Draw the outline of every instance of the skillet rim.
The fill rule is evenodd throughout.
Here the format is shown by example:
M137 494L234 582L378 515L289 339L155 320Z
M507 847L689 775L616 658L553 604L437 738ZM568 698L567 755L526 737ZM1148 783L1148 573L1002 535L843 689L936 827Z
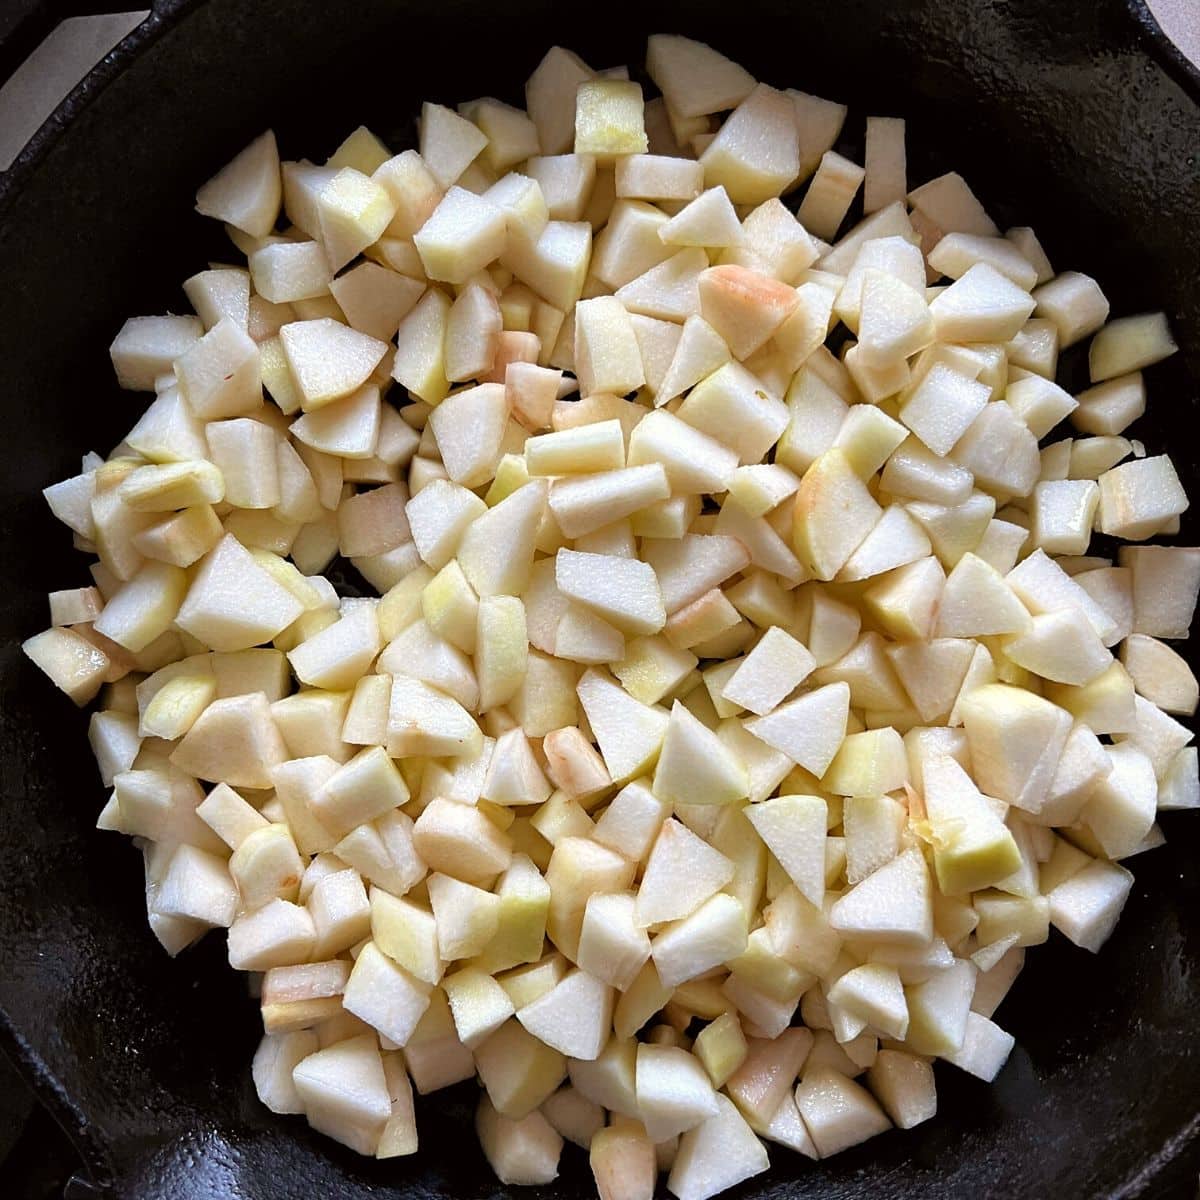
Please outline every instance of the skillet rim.
M207 0L150 0L150 12L74 86L28 141L7 170L0 173L0 227L7 220L10 206L72 124L138 57L152 50L156 42ZM62 1128L79 1153L88 1179L76 1179L66 1185L68 1197L77 1183L104 1191L116 1182L108 1149L92 1124L6 1011L0 1008L0 1051L14 1064L38 1100ZM1121 34L1127 35L1127 46L1145 53L1180 89L1190 102L1200 109L1200 64L1190 60L1166 33L1145 0L1095 0L1113 6L1125 21L1114 33L1114 45L1121 49ZM1148 1156L1142 1168L1121 1183L1118 1195L1139 1195L1195 1145L1200 1132L1199 1114Z

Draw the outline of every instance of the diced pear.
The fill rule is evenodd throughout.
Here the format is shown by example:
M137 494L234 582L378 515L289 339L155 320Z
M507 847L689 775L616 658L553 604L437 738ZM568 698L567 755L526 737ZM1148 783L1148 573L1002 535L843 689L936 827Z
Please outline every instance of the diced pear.
M527 738L521 729L515 728L504 733L496 740L482 788L482 797L494 804L506 806L544 802L550 795L551 787L534 756Z
M444 967L440 958L435 918L428 910L406 899L396 897L378 888L372 888L370 894L372 940L382 952L416 978L432 985L441 979Z
M1106 671L1086 685L1076 686L1047 683L1044 689L1047 697L1097 733L1122 733L1131 730L1136 722L1135 696L1133 682L1120 662L1113 662Z
M441 187L448 188L456 181L487 144L488 138L477 126L444 106L427 102L423 105L419 126L420 156Z
M592 250L592 229L587 222L552 221L547 225L535 242L512 235L500 262L548 304L563 312L571 309L581 294ZM555 366L571 366L568 361L550 363Z
M640 84L624 80L594 79L581 82L576 95L574 153L593 155L599 163L609 163L617 156L646 153L648 146L644 125L644 103Z
M829 449L818 458L805 473L796 496L793 535L794 546L801 561L818 579L832 579L870 532L882 514L882 510L851 466L844 452L839 449Z
M501 255L505 247L507 234L504 212L493 203L461 187L451 186L413 239L429 279L461 284Z
M315 409L352 393L368 380L385 353L386 343L328 318L291 322L281 327L280 336L284 353L306 410Z
M1060 346L1064 349L1101 328L1107 319L1109 311L1109 302L1094 279L1079 272L1065 271L1039 286L1034 293L1038 316L1051 320L1058 327Z
M606 983L578 969L568 973L555 987L538 999L518 1010L517 1018L526 1029L541 1041L573 1059L592 1061L598 1057L610 1035L613 998L612 990Z
M548 487L544 481L536 480L524 485L476 519L464 533L458 551L458 559L469 581L481 597L496 595L518 595L526 589L533 560L537 535L546 507Z
M413 1102L412 1087L404 1061L399 1054L390 1054L383 1061L391 1105L391 1114L380 1137L375 1156L380 1159L407 1156L416 1152L418 1140Z
M526 465L531 476L552 476L575 475L618 470L625 466L625 443L620 422L614 419L592 423L532 437L525 444Z
M642 928L681 919L691 914L705 901L732 880L734 871L733 863L673 818L669 818L662 825L647 860L636 903L636 922Z
M969 693L962 703L962 714L970 745L973 768L977 781L988 793L1029 812L1037 813L1045 800L1072 723L1069 713L1046 700L1021 689L999 684L992 684Z
M829 1157L887 1130L890 1126L887 1116L866 1090L836 1070L819 1066L806 1071L796 1091L796 1102L805 1125L821 1158Z
M748 795L749 780L743 764L677 700L673 706L655 773L653 786L656 795L668 802L696 804L727 804Z
M932 1066L919 1057L897 1050L881 1050L868 1072L867 1080L871 1090L899 1129L909 1129L933 1117L936 1113L937 1101Z
M683 1133L668 1180L669 1189L681 1200L703 1200L767 1170L769 1163L766 1150L734 1105L725 1096L717 1095L718 1113Z
M842 975L829 991L828 999L882 1034L903 1041L909 1022L907 1004L899 975L895 968L873 963L854 968Z
M373 1155L392 1111L382 1060L374 1036L363 1035L340 1042L311 1054L296 1064L293 1071L295 1089L310 1126L361 1153Z
M999 231L962 176L955 172L950 172L931 180L909 192L908 199L910 204L947 232L960 232L986 237L995 236Z
M597 821L593 837L599 842L634 860L642 861L646 858L667 814L668 809L664 802L656 797L645 784L636 781L619 791Z
M273 722L269 702L261 692L215 700L203 711L169 756L175 766L198 778L227 783L234 787L267 788L272 787L272 768L286 759L287 750Z
M977 971L969 961L957 960L951 968L935 973L925 982L906 988L910 1020L907 1040L913 1053L947 1055L957 1052L963 1042Z
M589 1160L600 1200L652 1200L657 1169L654 1143L637 1123L631 1121L598 1130L590 1141Z
M1015 1043L1014 1038L985 1017L971 1011L968 1015L966 1031L961 1049L945 1057L961 1069L987 1082L992 1081L1003 1066Z
M800 892L814 904L820 904L825 889L825 855L826 801L814 796L784 795L752 805L746 811L747 818Z
M353 167L346 166L337 171L320 190L316 198L316 209L320 238L332 269L338 271L379 238L388 227L395 214L395 204L388 191L377 182Z
M657 578L649 565L636 560L617 559L609 556L588 554L562 549L556 557L556 582L562 593L593 611L625 633L647 635L655 633L663 627L666 617Z
M1116 628L1115 620L1086 590L1068 576L1058 564L1039 549L1023 559L1005 578L1008 583L1031 613L1042 613L1067 609L1081 609L1105 645L1111 644Z
M437 635L467 653L475 653L477 641L477 624L479 601L457 562L451 561L427 584L422 593L422 611L426 625Z
M766 343L799 304L795 289L758 272L736 265L712 267L702 273L699 280L700 309L704 319L726 343L736 359L745 359Z
M635 898L624 893L592 896L586 906L580 941L579 960L582 969L622 992L629 987L650 955L650 941L643 929L635 922Z
M233 969L262 971L307 961L311 958L317 940L314 925L306 909L277 897L252 913L241 913L229 929L229 961Z
M544 231L549 219L549 206L539 181L524 174L509 172L482 193L484 198L503 211L508 232L514 237L536 239ZM527 291L508 293L506 308L510 313L515 311L514 304L520 295L520 305L529 315L518 324L513 324L512 318L506 314L506 321L513 329L524 328L537 332L532 326L534 297Z
M476 1057L482 1082L492 1103L500 1113L513 1120L519 1120L538 1108L566 1076L566 1064L561 1054L529 1033L515 1020L508 1020L476 1048Z
M744 463L758 463L776 442L788 424L788 411L781 401L765 392L757 378L738 363L726 363L694 387L679 410L680 419L732 448Z
M351 687L367 670L379 651L380 641L377 618L373 606L362 606L354 609L289 652L288 658L298 677L312 686L338 691Z
M438 953L443 961L477 957L486 948L498 929L499 901L493 893L438 872L428 878L428 886ZM459 988L460 1011L466 1002L464 989L468 981L463 980ZM459 1036L465 1041L470 1041L459 1024ZM452 995L450 1004L455 1007L455 999Z
M578 538L635 513L658 501L667 499L670 493L669 482L660 463L613 470L605 470L575 479L557 480L551 489L549 504L561 531L567 537Z
M403 629L384 651L378 661L378 669L385 674L407 676L420 680L447 694L465 708L474 709L478 706L479 690L468 656L458 648L434 634L424 620L417 620Z
M1153 535L1169 519L1184 512L1188 505L1188 500L1169 455L1161 455L1126 462L1104 473L1099 480L1099 505L1097 526L1100 532L1132 540L1140 540Z
M507 702L517 690L526 673L528 657L528 641L525 609L519 598L510 596L488 596L480 600L477 622L475 663L479 682L479 705L482 712Z
M1055 927L1075 944L1096 953L1112 933L1132 887L1133 876L1119 865L1098 860L1093 860L1049 892L1050 918Z
M816 171L797 214L798 219L815 236L831 239L835 237L865 177L864 168L829 149L822 154Z
M646 60L647 72L661 90L672 110L683 117L695 117L736 107L755 87L755 80L745 69L704 43L678 35L656 34L648 39Z
M894 728L886 727L849 734L822 779L822 787L838 796L877 796L901 790L908 781L908 765L901 737Z
M907 823L907 814L903 806L888 796L868 797L851 796L845 799L843 819L847 864L846 869L847 883L858 883L896 856L900 848L902 831Z
M1200 552L1193 548L1123 546L1120 551L1119 564L1133 569L1134 629L1137 633L1166 638L1185 637L1189 629L1200 579Z
M936 630L937 637L975 637L996 633L1020 633L1031 627L1030 614L1004 578L988 563L970 552L963 555L947 578L939 607Z
M767 715L746 722L747 730L819 778L827 770L844 738L850 698L850 687L842 681L814 690L780 706Z
M253 141L196 192L196 210L202 214L227 223L253 237L263 237L271 233L278 216L282 194L279 156L273 131L268 130Z
M1084 685L1099 677L1112 662L1112 658L1081 612L1061 611L1035 616L1029 629L1005 642L1004 653L1011 661L1045 678L1062 684Z
M1162 642L1142 634L1133 634L1124 640L1121 651L1121 660L1140 694L1165 712L1186 715L1194 714L1197 704L1197 686L1195 678L1184 660Z
M659 932L652 942L652 957L661 980L667 986L676 986L736 957L746 949L748 935L746 910L736 898L722 892L714 895L689 916Z
M1124 742L1106 749L1111 771L1094 786L1080 814L1080 820L1092 831L1107 857L1115 859L1125 857L1134 852L1149 831L1155 815L1158 789L1151 760L1131 742Z
M724 247L736 245L742 240L742 229L735 210L724 187L719 185L707 189L690 201L659 229L659 238L669 245L691 247Z
M585 1097L571 1085L567 1084L547 1098L541 1106L542 1113L556 1130L567 1140L586 1149L590 1148L595 1138L605 1127L606 1114L601 1107Z
M695 1127L719 1112L716 1094L703 1068L697 1060L686 1051L674 1046L659 1046L643 1043L636 1047L636 1102L639 1115L651 1140L658 1142Z
M430 404L439 404L445 397L449 389L445 352L452 302L441 289L430 287L400 323L397 336L398 349L392 367L392 377L418 399Z
M625 891L633 882L634 865L607 848L581 837L563 837L555 846L545 875L551 890L551 901L547 925L548 935L564 953L576 954L588 897L593 893Z
M703 1064L714 1087L722 1088L745 1060L748 1051L747 1042L736 1014L727 1011L710 1023L700 1032L695 1041L693 1051Z
M401 322L418 302L424 291L423 284L376 263L363 262L331 282L330 289L352 328L382 340L388 340L395 335Z
M923 295L899 280L881 271L871 271L864 273L858 333L860 352L866 362L875 366L886 366L908 357L930 345L934 336L934 321Z
M430 423L449 476L455 482L468 487L475 487L491 478L494 474L508 417L508 405L504 386L493 383L485 383L456 393L439 404L430 417Z
M974 264L957 280L935 298L930 306L939 339L946 341L988 342L1006 342L1016 335L1035 309L1035 299L988 263L980 261Z
M812 656L804 646L779 627L772 626L725 684L722 694L726 700L761 716L770 711L789 695L816 665Z
M481 1100L476 1117L476 1132L489 1164L499 1180L504 1184L531 1185L551 1183L557 1176L563 1140L541 1113L535 1110L517 1121L500 1115L486 1094Z
M1042 438L1077 408L1077 401L1052 381L1035 375L1010 382L1004 394L1004 399L1037 438Z
M293 1070L300 1061L317 1052L319 1045L316 1033L308 1029L278 1034L265 1034L253 1058L252 1072L259 1100L273 1113L303 1114L303 1103L293 1081Z
M514 417L532 431L547 429L551 423L554 405L562 379L562 372L536 364L513 362L508 364L505 374L505 383L510 406Z
M692 427L674 415L660 410L645 417L636 427L629 439L628 466L635 466L657 462L662 464L674 495L724 491L738 464L737 455L717 440Z
M108 349L119 386L126 389L151 392L155 390L155 380L173 370L173 364L198 344L204 335L204 326L197 318L189 316L129 317Z
M481 811L473 806L439 797L433 800L419 816L413 830L413 840L416 851L431 869L440 871L469 883L489 883L509 866L512 856L511 840L491 823Z
M345 1008L401 1047L406 1043L429 1004L429 988L389 959L370 941L360 952L346 986L343 1001Z
M635 390L645 382L644 368L633 325L624 307L617 298L604 296L582 301L576 306L575 339L575 365L582 395L604 392L622 395Z
M1109 322L1095 335L1089 348L1089 369L1092 382L1102 381L1134 371L1138 371L1175 353L1178 348L1172 336L1164 313L1156 312L1123 317Z
M758 204L780 194L799 173L799 144L792 102L788 96L764 84L757 84L736 107L715 138L700 156L707 186L722 185L735 204Z
M846 936L867 940L919 946L932 938L932 903L929 873L920 851L912 848L896 857L845 893L833 906L830 916L831 927Z
M350 869L331 871L316 881L308 895L306 905L313 922L317 937L313 953L316 958L328 958L362 942L370 931L370 908L368 898L358 873Z
M700 313L700 276L708 267L708 256L700 247L689 246L617 288L617 298L629 312L662 320L681 322ZM666 228L665 223L657 229Z
M1020 853L1012 835L964 770L954 759L944 755L931 758L924 764L923 779L924 802L932 838L934 866L940 888L945 895L954 895L994 886L1005 879L1020 867Z

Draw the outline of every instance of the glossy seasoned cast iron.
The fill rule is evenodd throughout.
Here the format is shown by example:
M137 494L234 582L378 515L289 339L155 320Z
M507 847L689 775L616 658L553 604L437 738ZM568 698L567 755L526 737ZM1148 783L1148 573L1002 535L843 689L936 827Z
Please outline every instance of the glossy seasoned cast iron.
M139 1200L242 1196L260 1200L385 1194L468 1198L499 1195L470 1129L474 1088L458 1088L420 1104L421 1155L381 1165L358 1157L259 1106L248 1075L259 1019L242 980L224 968L220 936L170 962L145 928L139 856L123 839L92 831L104 795L84 742L86 722L19 654L19 641L46 624L45 591L85 583L83 563L41 502L39 488L74 471L85 449L109 450L145 399L115 389L105 349L125 315L181 308L179 281L223 253L219 228L190 214L194 188L253 135L274 124L286 156L325 151L363 120L398 149L412 143L418 101L511 93L553 41L567 43L597 65L641 60L646 33L673 30L706 38L768 81L852 101L851 139L868 111L908 117L912 182L952 167L963 171L1001 225L1034 223L1055 264L1093 272L1122 312L1165 306L1185 352L1150 373L1151 413L1135 430L1153 451L1168 447L1192 494L1200 497L1196 401L1200 364L1200 80L1155 40L1152 21L1120 0L852 0L823 5L785 0L614 0L587 10L545 0L357 0L353 5L299 0L159 0L155 14L80 87L0 185L0 513L6 548L0 592L0 1029L10 1050L75 1139L96 1182ZM1198 819L1184 814L1163 822L1170 844L1133 863L1138 881L1118 932L1098 958L1055 942L1030 954L1030 966L999 1014L1019 1046L993 1087L939 1067L939 1117L911 1134L892 1133L822 1165L777 1151L772 1172L740 1190L764 1197L1063 1197L1194 1194L1200 1105L1200 952ZM554 1197L591 1194L581 1154L568 1150ZM17 0L0 33L28 11L45 20L37 0ZM1195 542L1195 522L1185 519L1183 542Z

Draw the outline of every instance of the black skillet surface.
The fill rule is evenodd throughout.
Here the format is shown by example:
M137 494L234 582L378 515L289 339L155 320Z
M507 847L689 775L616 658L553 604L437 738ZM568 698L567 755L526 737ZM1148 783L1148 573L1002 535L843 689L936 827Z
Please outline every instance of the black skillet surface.
M190 213L194 187L260 129L274 124L286 156L327 152L361 120L399 149L411 142L418 101L494 93L510 99L550 42L564 41L597 66L640 60L647 32L678 31L705 37L768 81L853 101L848 138L868 111L909 117L911 181L954 167L963 171L1001 224L1034 223L1056 264L1095 273L1120 312L1165 306L1184 352L1151 372L1152 413L1134 430L1153 451L1168 447L1193 493L1200 496L1195 410L1200 358L1200 79L1158 42L1148 15L1117 0L842 0L826 7L771 0L609 0L576 29L546 0L357 0L353 5L299 0L157 0L155 15L94 71L0 184L0 522L6 546L0 626L0 1031L100 1183L137 1200L402 1195L469 1198L507 1194L489 1175L470 1128L472 1089L459 1088L420 1104L421 1155L383 1165L361 1159L256 1104L248 1070L259 1022L242 980L225 969L219 936L170 962L144 927L140 861L124 840L91 829L104 797L84 740L86 722L19 654L19 641L46 624L45 591L86 582L83 565L37 495L42 485L76 471L83 450L107 450L131 424L145 398L116 390L104 351L125 315L181 309L180 280L223 252L218 229ZM1194 1187L1200 1128L1200 939L1196 817L1164 820L1171 843L1133 864L1138 881L1118 932L1098 958L1054 940L1037 952L1000 1016L1019 1046L993 1087L939 1067L940 1115L917 1132L889 1134L823 1165L776 1151L772 1173L738 1190L745 1197L1063 1197L1179 1195ZM561 1181L532 1198L590 1195L583 1157L568 1151Z

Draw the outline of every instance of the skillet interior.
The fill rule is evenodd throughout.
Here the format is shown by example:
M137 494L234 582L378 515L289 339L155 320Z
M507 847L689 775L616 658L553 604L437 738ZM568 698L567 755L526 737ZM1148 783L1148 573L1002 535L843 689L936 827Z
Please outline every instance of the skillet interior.
M509 99L549 43L563 41L598 66L641 59L645 34L661 29L704 36L766 80L852 101L851 139L868 111L909 117L911 181L959 168L1001 224L1034 223L1055 264L1094 272L1120 312L1165 306L1185 351L1150 374L1151 414L1134 430L1153 451L1169 448L1186 484L1200 496L1195 403L1200 371L1200 92L1192 100L1140 49L1132 21L1118 1L841 0L830 16L780 0L609 2L579 30L544 0L482 5L464 0L362 0L350 7L283 0L165 0L152 24L110 60L111 82L0 189L0 399L6 441L0 511L9 557L0 615L0 1025L97 1175L131 1197L368 1195L380 1186L417 1196L498 1196L469 1127L473 1089L459 1088L420 1105L421 1156L379 1166L259 1107L247 1074L258 1022L241 980L225 969L218 936L171 964L145 929L138 855L121 840L91 830L103 798L79 716L19 654L19 641L46 623L45 591L86 582L82 562L37 495L42 486L73 471L84 449L109 450L145 400L115 389L105 349L125 315L181 308L180 280L225 252L218 229L190 213L194 186L265 125L275 124L286 156L326 153L361 120L397 149L412 143L417 103L494 93ZM1011 1063L992 1087L939 1067L940 1117L912 1134L889 1134L822 1166L778 1151L772 1173L741 1190L761 1197L849 1196L867 1188L880 1197L1134 1195L1195 1173L1200 941L1194 920L1200 885L1188 815L1163 822L1170 844L1134 864L1138 883L1117 933L1098 959L1063 944L1037 952L998 1019L1019 1038ZM568 1152L555 1197L591 1194L582 1155ZM1185 518L1183 543L1195 542L1195 523Z

